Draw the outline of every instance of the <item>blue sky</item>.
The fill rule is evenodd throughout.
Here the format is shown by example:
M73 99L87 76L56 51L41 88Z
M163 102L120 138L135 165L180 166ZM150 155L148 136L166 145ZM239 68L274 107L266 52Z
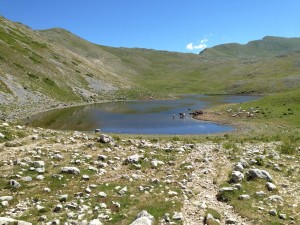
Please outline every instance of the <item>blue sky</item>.
M34 29L46 29L56 27L64 28L89 41L103 45L119 47L136 47L172 51L197 53L206 47L211 47L215 45L234 42L239 43L246 43L252 40L260 39L265 36L300 37L300 0L294 0L178 0L51 0L47 1L29 0L0 0L0 14L8 19L26 24Z

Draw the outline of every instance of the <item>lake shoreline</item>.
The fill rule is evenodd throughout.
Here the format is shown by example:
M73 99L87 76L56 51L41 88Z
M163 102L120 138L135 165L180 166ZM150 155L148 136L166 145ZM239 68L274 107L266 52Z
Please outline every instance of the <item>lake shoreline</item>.
M209 96L199 95L187 96L173 101L156 100L150 101L128 101L124 100L114 101L103 101L96 103L69 105L62 105L52 110L43 110L44 113L50 112L50 114L38 118L38 114L26 120L27 125L31 125L41 127L55 129L87 131L98 129L111 133L145 134L154 135L152 134L175 135L199 135L222 134L241 130L239 125L227 120L225 113L220 119L220 114L207 112L199 117L195 117L191 116L178 119L178 113L188 113L197 109L209 109L220 104L227 104L228 102L233 104L242 102L249 101L248 96L241 98L241 96L221 96L217 98ZM201 120L209 123L199 123L195 120ZM100 103L104 103L104 106L95 106ZM71 111L65 111L64 109L71 109ZM108 105L108 111L104 110ZM125 102L125 107L121 102ZM172 114L175 115L172 119Z

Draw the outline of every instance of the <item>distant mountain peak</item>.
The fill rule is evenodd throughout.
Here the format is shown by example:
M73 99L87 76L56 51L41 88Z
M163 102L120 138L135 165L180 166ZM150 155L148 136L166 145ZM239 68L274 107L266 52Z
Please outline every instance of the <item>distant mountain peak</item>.
M211 48L207 48L199 53L204 56L211 57L244 57L246 58L251 57L255 57L259 58L264 57L272 57L278 55L285 54L296 51L300 51L300 38L291 38L271 36L266 36L259 40L250 41L246 44L231 43L218 45Z

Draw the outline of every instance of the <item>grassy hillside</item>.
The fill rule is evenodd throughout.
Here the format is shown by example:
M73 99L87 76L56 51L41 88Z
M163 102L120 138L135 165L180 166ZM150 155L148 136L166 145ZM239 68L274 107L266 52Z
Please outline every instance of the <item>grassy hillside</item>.
M129 80L143 88L152 92L163 96L174 95L184 93L225 93L230 94L261 93L275 93L299 87L299 60L300 38L292 38L267 37L262 40L252 41L246 45L230 44L219 46L206 50L200 55L135 48L117 48L95 45L75 36L69 32L58 29L51 29L42 32L43 36L52 42L95 61L101 57L108 70L112 71L117 74L121 74ZM219 57L226 55L231 57Z
M200 55L135 48L115 48L93 44L65 30L57 28L41 31L34 31L28 27L21 24L12 22L0 17L0 109L13 105L19 108L23 105L34 104L39 108L49 108L61 103L79 103L119 98L126 99L148 98L150 97L159 98L192 93L227 94L267 94L282 93L300 88L300 38L265 37L264 39L250 42L246 45L234 44L225 44L204 50Z
M254 58L252 57L260 58L271 57L289 53L295 51L300 50L300 38L288 38L267 36L260 40L251 41L245 45L235 43L223 44L210 48L206 49L198 54L208 57L232 57L237 58L235 57Z
M105 67L91 61L81 54L78 54L49 41L37 32L21 24L12 22L2 17L0 17L0 91L0 103L9 105L14 104L17 106L35 103L40 104L45 102L49 105L64 102L84 102L96 99L107 98L107 95L116 90L126 88L132 84L113 71L105 69Z
M106 47L102 47L107 51L118 56L125 62L137 71L136 76L133 76L133 80L154 92L163 92L164 94L173 93L218 93L237 94L262 93L264 94L281 92L293 88L299 87L300 72L299 51L288 53L284 55L277 55L273 57L262 58L244 58L240 57L223 59L218 57L212 58L200 55L165 52L142 49L122 49Z

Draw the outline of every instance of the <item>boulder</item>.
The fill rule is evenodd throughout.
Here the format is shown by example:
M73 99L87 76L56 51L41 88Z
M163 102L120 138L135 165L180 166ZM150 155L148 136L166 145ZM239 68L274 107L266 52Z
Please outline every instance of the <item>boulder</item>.
M109 143L113 141L113 138L110 136L103 134L102 133L99 139L99 142L104 143Z
M173 220L182 220L183 219L183 215L182 212L174 212L174 215L172 217Z
M18 182L14 180L10 180L9 183L9 185L13 188L17 189L17 188L21 187L21 184Z
M233 218L227 218L225 222L225 224L238 224L237 220Z
M132 164L140 162L138 161L143 157L140 155L136 154L134 155L128 156L126 160L124 161L127 163L131 163Z
M34 161L33 164L35 168L38 168L45 167L45 162L43 161Z
M129 225L153 225L154 221L154 217L151 215L145 210L144 210L140 212L135 219L135 221L132 221L134 222Z
M275 216L277 215L277 213L276 209L271 209L269 212L270 215Z
M91 220L89 223L89 225L102 225L102 222L98 219L93 219L95 220Z
M251 199L250 195L244 194L243 195L239 195L238 198L240 200L246 200Z
M5 138L5 135L1 133L0 134L0 138Z
M272 191L276 189L276 187L273 183L269 182L267 182L266 185L267 190Z
M108 195L104 192L99 192L98 195L99 196L103 198L104 198Z
M231 175L231 179L233 183L238 183L244 179L244 175L239 171L233 171Z
M62 173L66 173L70 174L79 175L80 174L80 170L76 167L62 167L61 171Z
M243 165L239 162L234 166L234 170L236 171L240 171L240 172L244 170L244 169Z
M278 216L280 219L284 220L288 219L287 218L286 214L284 214L280 213Z
M256 169L251 169L247 172L247 176L248 178L253 180L254 179L261 178L259 179L264 179L268 181L272 181L272 177L271 176L267 171L258 169L254 168Z
M132 222L130 225L152 225L153 223L149 218L145 217L140 217L142 218L139 218Z

